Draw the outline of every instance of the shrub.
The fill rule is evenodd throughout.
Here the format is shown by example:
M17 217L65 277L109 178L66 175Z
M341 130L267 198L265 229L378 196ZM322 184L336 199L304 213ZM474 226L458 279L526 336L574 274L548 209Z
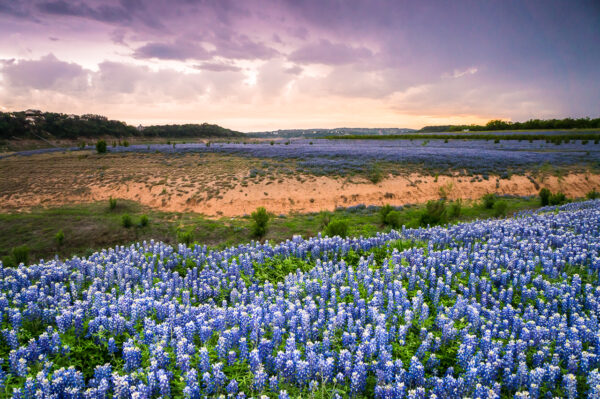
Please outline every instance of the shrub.
M600 193L593 189L586 194L586 198L590 200L596 199L600 198Z
M107 145L106 141L102 140L98 140L96 144L96 149L98 154L103 154L107 152Z
M385 224L392 227L393 228L398 228L402 226L402 216L401 212L395 210L391 210L393 211L388 212L385 218Z
M331 237L335 236L339 236L343 238L348 235L348 222L345 220L340 219L336 220L332 220L326 227L324 231L326 235Z
M386 219L387 215L394 210L394 209L395 208L388 204L384 205L384 207L383 205L379 211L380 217L382 224L387 224Z
M270 216L264 207L258 207L251 215L253 222L251 229L253 237L262 238L266 235L268 228L268 224Z
M179 243L183 243L188 246L193 242L193 231L179 231L177 235L177 239Z
M367 177L371 182L375 184L380 182L383 178L383 173L382 175L381 167L377 164L372 164L368 170L367 173Z
M494 194L490 193L486 194L485 194L482 199L484 208L487 209L491 209L493 208L496 201L496 197Z
M63 244L64 240L65 237L63 232L62 229L58 231L55 236L55 240L58 246L60 246Z
M552 205L560 205L568 201L564 193L560 192L554 194L550 195L549 200L549 204Z
M117 204L117 199L110 197L109 200L109 208L110 210L114 210L116 208Z
M545 206L549 205L549 200L551 193L549 189L547 188L542 188L539 192L539 194L541 206Z
M431 200L427 202L426 207L420 218L420 224L425 226L426 225L433 225L440 224L444 223L447 219L446 209L446 205L444 200L440 200L436 201Z
M321 228L325 228L331 221L332 217L332 215L330 212L326 211L320 211L319 213L319 217Z
M496 201L493 208L494 210L494 216L497 217L502 217L506 216L506 212L508 204L504 201Z
M123 227L128 228L132 226L132 219L130 215L126 214L124 214L121 219L121 223Z
M122 144L124 148L125 147L129 147L130 144L129 143L127 140L124 140Z
M147 215L142 215L140 219L140 226L143 227L147 226L149 222L149 219Z
M17 264L16 264L13 256L9 255L8 256L4 256L2 259L2 263L3 267L8 268L12 268L17 267Z
M450 217L456 218L460 217L462 210L462 201L461 199L457 199L457 200L451 203L449 208L449 213Z
M21 245L23 246L16 247L12 249L12 257L13 257L16 264L17 265L18 265L22 263L26 265L27 265L29 257L29 247L26 245Z

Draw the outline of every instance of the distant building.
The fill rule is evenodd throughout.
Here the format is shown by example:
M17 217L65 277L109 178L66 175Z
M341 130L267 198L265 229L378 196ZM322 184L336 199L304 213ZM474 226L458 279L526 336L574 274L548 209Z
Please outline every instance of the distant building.
M142 126L141 124L137 126L137 130L141 132L142 131L144 130L144 126Z
M25 111L25 114L27 117L32 116L36 116L41 114L41 110L29 109Z
M471 130L469 129L463 129L463 132L468 132Z

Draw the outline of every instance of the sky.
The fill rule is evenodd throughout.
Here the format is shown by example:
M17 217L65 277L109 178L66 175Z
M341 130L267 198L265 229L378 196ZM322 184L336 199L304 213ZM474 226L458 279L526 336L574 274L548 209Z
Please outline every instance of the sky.
M491 119L520 121L532 118L600 117L600 1L510 0L451 1L355 0L197 0L0 0L0 111L35 109L72 114L96 113L133 124L214 123L243 132L296 128L373 127L418 127L439 124L484 123Z

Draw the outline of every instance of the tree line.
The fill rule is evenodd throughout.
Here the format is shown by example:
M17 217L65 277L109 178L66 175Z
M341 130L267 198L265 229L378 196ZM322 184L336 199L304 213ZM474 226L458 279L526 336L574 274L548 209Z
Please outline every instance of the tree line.
M32 111L22 111L18 112L0 112L0 139L6 140L17 139L72 139L106 137L130 137L134 136L143 137L240 137L244 134L217 125L204 123L200 124L149 126L142 129L138 129L123 122L109 119L103 116L90 114L82 115L70 115L59 113Z
M589 129L600 129L600 118L591 119L589 118L579 118L575 119L571 118L557 119L533 119L523 122L514 122L499 120L492 120L484 125L478 125L474 124L468 125L448 125L426 126L419 130L419 132L453 132L466 130L473 131L491 131L514 130L544 130Z

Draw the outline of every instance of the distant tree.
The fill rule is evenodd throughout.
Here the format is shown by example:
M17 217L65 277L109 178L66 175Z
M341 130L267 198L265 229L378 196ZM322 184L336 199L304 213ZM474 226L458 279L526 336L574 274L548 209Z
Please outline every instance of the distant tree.
M549 205L549 200L551 193L549 189L547 188L542 188L539 192L540 202L541 206L545 206Z
M253 221L252 228L251 226L253 236L262 239L266 234L268 230L268 225L270 218L270 216L264 207L259 207L250 215Z
M107 145L106 141L102 140L98 140L96 144L96 149L98 154L103 154L107 152Z

